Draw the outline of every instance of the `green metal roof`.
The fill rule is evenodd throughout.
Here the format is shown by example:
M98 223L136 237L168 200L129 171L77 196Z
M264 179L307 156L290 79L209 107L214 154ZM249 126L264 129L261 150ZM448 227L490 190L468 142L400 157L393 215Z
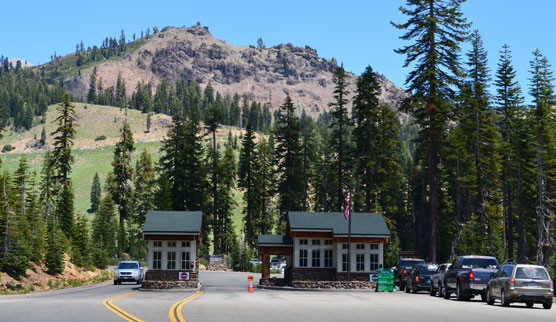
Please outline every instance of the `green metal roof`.
M293 245L293 241L291 237L287 235L259 235L258 238L258 245L279 246L291 246Z
M332 231L334 236L348 236L348 221L345 220L343 212L300 212L290 211L288 214L290 229L298 231ZM390 237L390 232L381 214L379 213L352 213L352 226L351 232L352 236L367 236L371 237L375 236Z
M193 234L200 234L202 221L202 211L166 211L148 210L143 230L143 233L160 233Z

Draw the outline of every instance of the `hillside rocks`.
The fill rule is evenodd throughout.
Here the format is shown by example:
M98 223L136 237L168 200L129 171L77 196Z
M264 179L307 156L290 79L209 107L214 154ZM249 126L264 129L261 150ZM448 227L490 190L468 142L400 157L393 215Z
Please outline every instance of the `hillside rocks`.
M166 27L134 52L126 55L119 59L105 62L97 66L97 76L103 78L105 87L114 85L120 72L127 85L127 94L131 95L133 89L138 81L151 82L156 86L162 79L168 79L171 83L183 78L188 81L195 80L204 87L210 82L213 87L223 95L247 94L250 99L269 104L273 108L278 108L289 94L295 103L313 115L328 109L333 93L332 73L336 67L332 61L319 57L316 50L309 46L299 47L289 43L259 50L253 46L235 46L216 38L209 33L208 29L199 24L189 28ZM408 95L383 76L378 74L383 89L381 100L395 106ZM78 96L85 97L88 89L88 83L92 69L88 69L77 76L68 76L65 80L70 90ZM349 91L354 94L356 75L349 73Z

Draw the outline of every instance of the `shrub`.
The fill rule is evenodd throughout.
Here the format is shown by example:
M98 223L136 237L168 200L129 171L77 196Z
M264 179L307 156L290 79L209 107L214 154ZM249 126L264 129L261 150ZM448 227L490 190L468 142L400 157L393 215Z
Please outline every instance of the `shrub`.
M105 135L101 135L97 137L96 136L95 141L101 141L106 139L107 137Z
M15 147L14 147L9 144L5 145L4 146L2 149L2 153L9 152L15 149Z

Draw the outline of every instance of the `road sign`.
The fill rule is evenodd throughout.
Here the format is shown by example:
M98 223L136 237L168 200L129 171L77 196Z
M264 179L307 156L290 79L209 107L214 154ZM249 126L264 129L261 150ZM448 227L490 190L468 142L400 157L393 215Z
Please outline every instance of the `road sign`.
M377 282L378 280L378 275L376 274L370 274L370 281L373 282Z
M190 275L189 272L180 272L179 275L179 280L188 280L190 279Z
M248 281L253 281L253 277L254 276L250 275L247 277Z

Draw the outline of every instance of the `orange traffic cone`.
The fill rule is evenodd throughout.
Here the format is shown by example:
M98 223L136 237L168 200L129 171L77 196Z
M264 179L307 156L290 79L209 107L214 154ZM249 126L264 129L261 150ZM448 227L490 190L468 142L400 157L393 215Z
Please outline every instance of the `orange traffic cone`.
M249 293L253 293L254 292L252 282L251 280L249 286L248 291Z

